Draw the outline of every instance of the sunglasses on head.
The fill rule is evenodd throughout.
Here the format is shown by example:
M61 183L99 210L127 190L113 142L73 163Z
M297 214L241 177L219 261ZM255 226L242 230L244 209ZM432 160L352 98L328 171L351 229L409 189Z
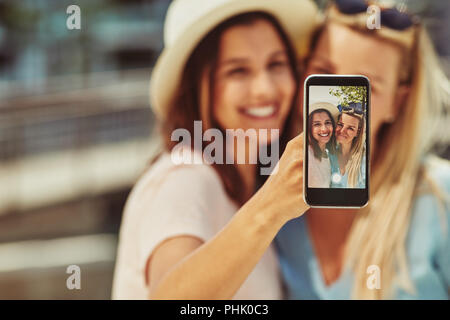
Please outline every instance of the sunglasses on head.
M405 30L418 23L418 19L417 17L395 7L388 8L384 8L380 7L380 24L392 29L397 30ZM370 3L366 0L335 0L336 6L341 13L346 14L358 14L363 12L367 12L367 8L371 5L377 3L371 2Z
M339 112L344 112L353 113L361 115L364 115L365 113L362 103L356 103L352 102L347 106L343 106L339 104L337 107L339 110Z

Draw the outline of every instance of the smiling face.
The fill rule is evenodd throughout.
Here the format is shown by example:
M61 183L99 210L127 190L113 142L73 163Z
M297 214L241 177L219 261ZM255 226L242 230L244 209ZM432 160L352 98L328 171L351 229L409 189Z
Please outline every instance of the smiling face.
M371 137L374 138L382 124L395 120L399 106L399 74L403 52L399 46L377 37L353 30L346 26L331 22L328 22L325 28L321 33L314 51L309 59L305 77L310 74L361 74L367 76L371 83Z
M349 115L345 113L342 113L338 120L336 128L336 139L339 144L348 145L352 143L354 139L358 136L359 124L360 121L357 117Z
M332 136L333 132L333 128L332 121L329 116L326 112L317 112L312 114L312 121L311 134L314 139L318 142L320 149L324 150L325 146L330 140Z
M261 19L250 24L233 26L224 31L220 40L214 86L213 116L223 129L234 129L241 128L245 130L252 128L280 129L280 135L284 123L291 107L296 88L295 80L293 75L286 48L273 25L268 21Z

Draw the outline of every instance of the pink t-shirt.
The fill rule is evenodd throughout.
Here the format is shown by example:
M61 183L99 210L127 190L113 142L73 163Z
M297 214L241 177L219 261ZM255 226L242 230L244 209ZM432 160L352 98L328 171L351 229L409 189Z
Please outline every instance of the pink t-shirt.
M219 176L212 167L206 164L176 165L172 162L170 154L164 153L154 164L138 181L130 194L125 206L120 233L118 251L113 283L112 294L112 299L146 299L148 294L148 288L145 282L145 268L147 261L155 247L166 239L181 235L191 235L199 238L206 242L221 230L238 209L226 194ZM282 295L278 261L272 244L232 299L281 299Z

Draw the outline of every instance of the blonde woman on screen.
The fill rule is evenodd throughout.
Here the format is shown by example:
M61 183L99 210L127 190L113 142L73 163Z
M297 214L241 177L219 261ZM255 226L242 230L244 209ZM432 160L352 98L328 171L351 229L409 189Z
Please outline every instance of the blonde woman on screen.
M336 141L337 145L336 152L330 155L331 171L331 187L336 188L365 188L366 162L365 151L365 120L364 115L348 111L343 111L338 116L336 128Z

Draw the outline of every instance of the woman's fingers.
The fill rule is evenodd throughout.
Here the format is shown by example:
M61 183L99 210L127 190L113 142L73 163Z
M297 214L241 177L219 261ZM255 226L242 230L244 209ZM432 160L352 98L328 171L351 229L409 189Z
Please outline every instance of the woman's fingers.
M301 133L289 141L286 147L286 159L290 164L292 161L295 166L302 165L303 163L303 133Z
M290 140L287 145L290 148L303 147L303 132L298 135Z

